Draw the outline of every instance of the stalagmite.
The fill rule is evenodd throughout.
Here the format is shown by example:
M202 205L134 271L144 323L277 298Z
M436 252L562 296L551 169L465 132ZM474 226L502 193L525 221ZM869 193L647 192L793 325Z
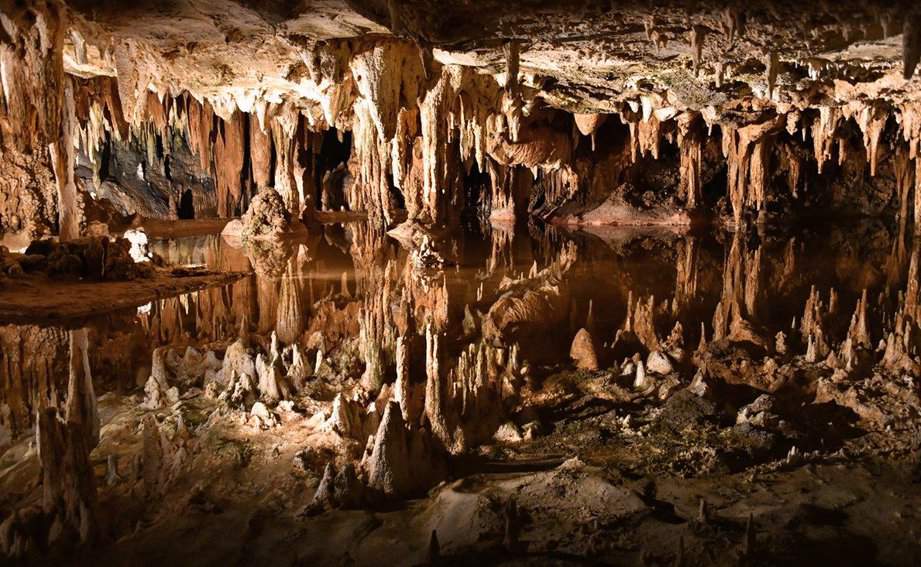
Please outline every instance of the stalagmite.
M416 389L411 381L410 368L411 357L409 337L404 335L397 339L395 356L396 362L396 380L394 390L394 400L399 404L404 420L408 423L415 423L418 419L421 406L415 398Z
M390 496L409 494L412 488L412 484L409 457L409 449L406 442L406 433L399 405L395 403L388 403L384 411L379 428L374 440L373 450L368 465L368 481L370 487Z
M904 475L849 475L847 491L887 495L886 533L862 525L874 499L834 511L836 526L817 526L813 503L837 498L850 466L861 460L905 470L921 429L921 86L915 74L921 58L919 8L870 2L598 2L234 2L194 0L116 10L113 2L29 0L4 3L0 20L0 551L10 563L125 561L148 555L179 564L227 556L244 563L410 564L441 561L583 561L626 555L640 563L705 564L717 557L753 562L759 550L798 563L816 549L788 546L845 526L861 536L855 557L911 563L913 548L888 534L911 534L913 494ZM756 550L752 511L766 486L781 495L770 511L783 525L762 525L764 549ZM201 545L211 533L243 533L211 549ZM807 495L796 490L809 475L827 479ZM752 490L724 490L742 477Z
M848 333L848 337L854 345L859 345L868 348L871 346L871 340L869 334L867 318L867 290L864 289L853 314Z
M578 370L595 371L599 368L598 358L595 349L594 341L590 333L585 328L581 328L578 332L573 340L570 350L570 356L574 361Z
M427 378L425 392L425 417L434 436L443 440L451 438L451 432L448 426L445 414L444 401L445 394L443 381L440 374L439 355L439 338L429 324L426 328L426 372Z
M94 390L88 353L87 329L70 331L70 370L67 391L67 397L65 410L63 418L69 424L79 426L86 441L90 447L95 447L99 443L100 426L96 396Z

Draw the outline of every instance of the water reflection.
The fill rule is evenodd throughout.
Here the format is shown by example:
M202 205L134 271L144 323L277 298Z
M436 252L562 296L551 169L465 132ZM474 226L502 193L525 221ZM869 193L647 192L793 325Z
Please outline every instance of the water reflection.
M826 295L834 288L839 321L830 322L829 339L840 340L863 289L879 308L873 310L871 326L877 339L899 296L907 290L909 266L917 258L917 248L889 233L883 225L868 224L780 235L707 234L695 235L617 230L566 232L550 227L512 232L500 227L439 244L448 257L436 270L414 264L413 252L392 239L357 225L329 226L308 241L266 244L245 250L229 245L218 234L152 241L151 249L173 264L202 264L213 270L252 271L251 275L233 284L163 299L130 313L114 314L89 323L91 374L102 386L125 390L138 385L150 367L151 352L159 346L221 348L245 331L267 336L275 331L280 342L330 346L336 341L321 339L325 332L337 337L357 330L373 348L362 354L373 365L393 365L392 359L396 336L433 324L457 344L450 351L459 352L463 348L465 316L486 313L511 282L552 264L567 245L575 249L575 261L559 284L565 325L556 325L553 312L526 314L508 336L519 339L529 323L539 330L540 346L521 344L524 350L544 363L565 363L570 338L588 321L599 340L611 342L627 316L629 299L652 298L657 331L663 335L680 322L686 344L697 345L703 332L708 340L731 336L732 321L741 321L766 344L800 318L813 287ZM18 435L29 428L37 391L46 406L63 387L69 335L63 327L0 326L3 427ZM402 303L411 306L410 313L400 313ZM391 354L374 354L378 345Z
M410 423L424 418L435 439L450 453L464 452L493 435L508 404L528 381L571 367L569 347L576 332L584 328L597 340L601 368L615 367L636 352L667 350L675 361L689 365L694 346L711 340L743 343L767 356L805 354L808 361L850 366L854 348L874 349L880 340L888 340L886 359L911 365L891 348L913 353L915 335L908 325L917 316L919 246L876 223L794 232L676 234L637 230L586 230L570 233L553 227L493 228L448 239L421 233L395 240L362 224L327 226L304 241L257 244L243 250L214 235L152 241L151 249L171 263L252 274L230 285L205 289L80 324L79 328L0 325L0 450L6 451L41 423L46 435L38 435L40 447L72 447L40 461L48 488L45 510L87 539L95 498L91 479L72 466L86 461L98 439L97 395L140 393L161 364L175 377L183 359L205 360L208 351L218 370L229 346L241 337L257 346L260 383L270 365L286 394L328 402L342 390L388 391ZM182 386L206 389L205 373ZM19 504L11 497L1 503L12 511Z

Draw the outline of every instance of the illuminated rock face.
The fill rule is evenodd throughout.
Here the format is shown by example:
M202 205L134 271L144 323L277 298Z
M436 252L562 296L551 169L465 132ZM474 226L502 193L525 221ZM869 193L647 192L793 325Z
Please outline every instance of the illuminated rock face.
M160 218L242 215L262 188L275 188L292 217L312 216L325 206L345 207L391 227L404 214L427 225L451 222L466 207L498 222L530 215L567 224L685 225L712 214L728 224L766 220L799 208L913 215L919 139L916 14L870 3L847 2L836 14L804 4L785 14L768 1L753 7L747 3L652 8L628 2L616 8L592 1L576 8L548 1L537 20L515 2L487 6L502 15L503 29L460 2L441 7L396 3L384 12L375 3L308 3L296 14L231 2L220 18L193 3L170 12L153 7L124 10L38 4L10 11L11 37L5 46L4 195L0 226L5 234L79 236L86 218L136 213ZM128 147L141 150L142 160L112 160ZM723 200L706 187L727 175ZM348 156L331 157L347 134ZM71 175L75 163L87 165L90 176ZM875 192L867 196L866 170Z
M0 562L99 562L393 564L562 561L672 564L815 563L815 556L865 564L913 564L921 553L908 538L920 499L910 484L921 428L921 78L921 9L913 3L736 1L710 2L471 2L373 1L121 3L34 0L0 8L0 314L0 372ZM105 309L77 319L37 307L53 286ZM176 296L155 279L202 276L241 278ZM150 304L129 301L133 285L155 286Z

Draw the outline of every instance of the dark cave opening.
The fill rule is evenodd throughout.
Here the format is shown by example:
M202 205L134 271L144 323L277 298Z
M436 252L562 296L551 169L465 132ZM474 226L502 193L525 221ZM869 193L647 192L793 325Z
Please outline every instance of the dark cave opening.
M190 220L195 218L195 214L192 191L190 189L186 189L182 194L177 209L177 215L180 220Z
M352 133L331 128L324 133L319 152L315 158L315 186L317 191L316 200L322 210L337 210L346 205L344 189L349 176L347 164L352 148Z

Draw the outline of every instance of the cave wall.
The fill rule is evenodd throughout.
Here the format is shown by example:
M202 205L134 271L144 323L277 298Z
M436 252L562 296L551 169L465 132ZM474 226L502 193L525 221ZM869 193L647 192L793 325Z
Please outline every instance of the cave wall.
M685 224L707 216L731 224L762 220L803 204L863 214L913 215L921 130L913 76L917 34L911 17L904 18L901 79L891 63L898 28L887 10L874 20L863 8L853 12L860 29L805 7L802 12L822 33L814 42L839 50L863 40L879 55L864 65L800 58L781 43L768 50L761 37L799 42L776 25L777 13L735 9L686 11L683 28L674 7L624 9L623 23L604 11L587 27L605 25L637 47L636 60L644 78L622 83L593 76L595 61L585 60L586 70L571 69L537 23L515 19L513 28L532 34L532 41L486 28L455 44L410 17L410 6L398 6L385 23L392 34L369 33L380 14L355 8L368 22L339 35L275 33L253 22L253 37L225 32L223 45L176 44L193 29L164 30L159 10L137 15L150 24L150 33L126 28L116 14L87 13L79 7L40 3L11 10L10 39L3 43L4 72L3 147L12 159L5 160L3 232L80 234L86 195L112 198L116 212L173 219L187 189L192 195L183 215L229 217L241 215L257 190L276 189L294 217L309 217L320 207L346 207L388 227L404 217L426 224L452 223L465 208L464 180L474 173L489 175L488 194L471 200L485 219L521 218L527 211L546 220L570 224ZM321 156L324 138L332 131L349 134L351 149L347 167L329 178ZM247 51L263 35L286 61ZM739 45L758 45L762 56L746 58ZM206 56L227 64L203 68ZM91 171L73 178L75 162ZM552 21L563 23L568 16L550 11ZM725 179L725 191L707 185ZM642 33L628 26L641 21Z

